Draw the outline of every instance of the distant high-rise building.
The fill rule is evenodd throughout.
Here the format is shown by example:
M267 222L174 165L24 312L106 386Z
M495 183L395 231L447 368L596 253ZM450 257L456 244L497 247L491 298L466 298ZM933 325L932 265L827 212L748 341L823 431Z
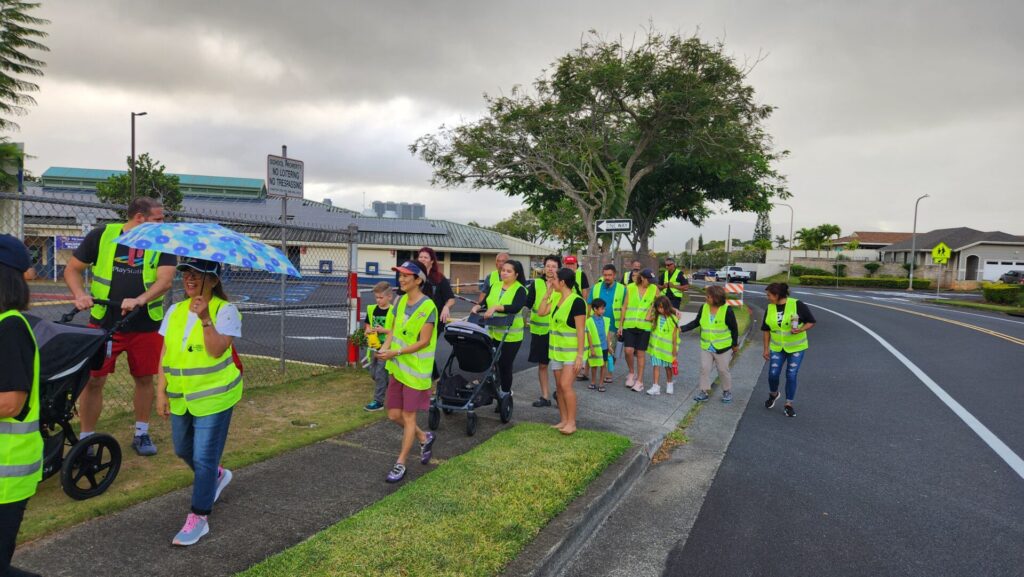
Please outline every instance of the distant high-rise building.
M421 219L425 218L425 206L420 203L408 203L404 202L398 203L391 201L373 201L370 210L379 217L410 219Z

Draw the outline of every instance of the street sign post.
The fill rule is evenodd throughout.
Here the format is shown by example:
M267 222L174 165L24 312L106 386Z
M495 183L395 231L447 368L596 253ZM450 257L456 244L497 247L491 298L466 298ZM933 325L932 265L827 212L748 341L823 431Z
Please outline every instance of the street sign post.
M632 232L633 226L632 219L603 219L596 222L596 230L597 234L608 234L623 233L627 234Z
M939 264L946 264L948 261L952 250L944 243L941 242L932 249L932 258L934 263Z
M302 161L282 156L267 155L267 184L268 196L292 198L303 198L304 176L304 165Z

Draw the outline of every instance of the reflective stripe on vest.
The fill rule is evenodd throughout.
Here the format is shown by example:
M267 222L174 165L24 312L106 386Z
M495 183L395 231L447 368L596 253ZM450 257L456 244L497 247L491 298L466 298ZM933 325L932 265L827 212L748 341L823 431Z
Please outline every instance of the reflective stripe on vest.
M728 305L721 305L713 321L711 318L709 306L705 304L702 308L700 320L701 334L700 332L701 350L709 350L709 347L713 347L716 352L725 350L733 346L731 333L727 326L725 321L728 309Z
M392 330L392 338L389 350L399 350L410 347L419 341L421 330L432 315L437 323L436 307L431 299L423 295L417 309L406 319L405 311L408 300L408 294L402 296L397 305L389 308L386 326ZM432 374L436 342L437 330L430 330L430 343L422 349L410 354L400 354L386 362L386 369L395 379L404 385L417 390L428 390L432 384Z
M770 350L776 352L784 351L790 353L808 349L808 341L806 332L795 334L791 334L791 319L797 315L797 299L790 297L785 304L781 324L778 319L777 305L769 303L766 315L766 323L771 330L770 341Z
M576 361L579 345L577 330L569 326L567 321L574 301L580 297L574 293L570 293L554 311L551 316L552 327L549 338L549 360L567 363Z
M525 322L517 310L514 314L514 320L512 325L508 327L488 327L488 331L493 340L500 341L504 336L505 342L521 342L524 337ZM497 305L506 306L511 305L517 292L524 287L516 280L511 286L502 293L503 284L491 285L486 301L486 307L490 308ZM507 317L510 313L495 312L494 317L499 318Z
M550 319L553 305L557 303L557 297L560 296L557 292L548 293L546 283L544 279L534 279L534 285L535 297L534 302L531 308L530 323L530 332L534 335L547 335L550 331ZM551 306L547 315L541 317L538 312L545 298L553 301Z
M648 353L654 357L666 363L670 363L675 359L676 351L673 346L673 338L677 325L673 317L665 317L659 314L655 321L657 325L652 332L648 347Z
M233 347L229 347L217 358L207 355L202 321L194 322L183 351L181 345L187 327L191 298L177 304L168 321L165 342L165 353L162 364L167 383L166 393L170 403L170 411L176 415L190 414L194 416L205 416L222 412L234 406L242 396L243 382L241 373L233 361L232 352ZM211 320L215 326L218 312L227 302L214 295L209 304Z
M122 234L123 224L119 223L106 225L100 239L97 259L92 268L92 277L90 291L93 298L106 300L109 296L114 262L118 245L114 240ZM156 251L143 251L143 284L145 292L157 281L157 266L159 261L160 253ZM146 304L149 317L154 321L162 321L164 314L163 303L165 298L162 295ZM107 306L95 304L89 312L94 319L104 320L107 310Z
M628 288L628 300L626 314L626 319L622 329L637 328L650 331L652 327L651 321L646 320L648 314L651 310L655 299L657 295L657 287L649 284L642 298L639 294L639 289L637 284L631 284Z
M603 326L599 327L593 316L589 316L587 319L586 331L590 345L587 350L588 358L588 365L594 367L603 365L605 360L600 338L600 331L603 330L607 338L610 326L610 320L605 316L600 317Z
M22 319L32 338L35 351L33 360L31 389L27 397L28 411L23 422L12 418L0 419L0 504L14 503L28 498L35 494L37 486L42 477L43 453L43 441L39 424L40 395L39 386L40 357L34 334L27 320L16 310L0 313L0 321L10 317L16 317Z

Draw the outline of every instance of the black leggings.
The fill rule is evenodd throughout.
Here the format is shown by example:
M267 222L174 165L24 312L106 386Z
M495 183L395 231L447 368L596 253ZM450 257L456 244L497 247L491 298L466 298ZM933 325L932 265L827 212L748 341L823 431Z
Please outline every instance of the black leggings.
M0 575L7 575L15 548L17 535L23 518L28 499L11 503L0 504Z
M500 385L502 391L507 392L511 390L514 362L521 345L522 341L516 342L506 342L501 345L501 355L497 366ZM499 341L495 341L496 346Z

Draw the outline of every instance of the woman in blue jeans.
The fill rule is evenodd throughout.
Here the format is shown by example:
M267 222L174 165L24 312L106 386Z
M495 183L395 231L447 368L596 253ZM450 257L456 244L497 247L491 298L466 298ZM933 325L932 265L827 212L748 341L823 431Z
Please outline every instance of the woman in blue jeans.
M233 408L242 395L242 374L233 357L232 340L241 336L241 317L237 309L229 303L220 281L221 268L219 263L196 259L183 259L178 267L182 274L187 299L172 306L164 319L159 333L165 337L157 395L157 412L166 418L170 415L175 452L195 472L191 508L184 525L171 542L175 545L186 546L194 544L209 531L208 518L214 503L232 478L231 471L220 466Z
M808 348L808 340L806 332L812 328L816 322L807 305L789 296L789 286L785 283L771 283L766 288L766 295L769 302L762 325L764 347L763 356L769 363L768 379L770 392L769 397L765 402L765 408L772 409L779 394L780 376L784 367L786 372L786 399L784 410L787 417L795 417L794 401L797 387L797 375Z

